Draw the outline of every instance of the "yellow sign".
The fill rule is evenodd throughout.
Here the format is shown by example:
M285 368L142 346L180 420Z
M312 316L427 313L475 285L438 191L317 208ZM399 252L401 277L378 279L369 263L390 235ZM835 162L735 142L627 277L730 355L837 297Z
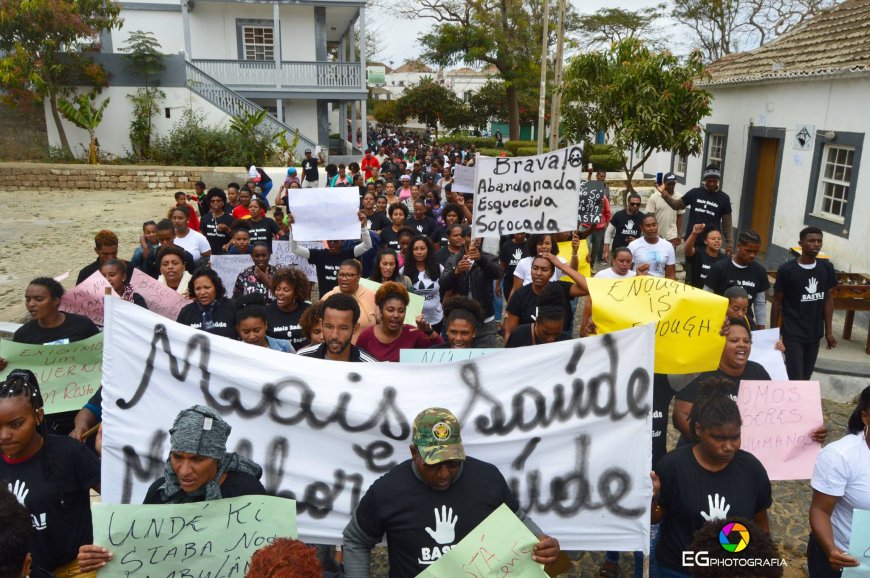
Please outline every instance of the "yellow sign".
M582 240L579 245L578 250L578 265L577 270L587 278L592 276L590 264L586 260L588 253L588 247L586 241ZM559 256L565 259L570 265L572 254L572 241L558 242L559 252ZM573 283L572 279L565 274L559 279L561 280Z
M672 280L648 276L640 276L627 279L587 279L592 299L592 318L599 334L612 332L648 323L656 323L655 340L655 373L682 374L714 370L718 367L725 340L719 333L726 316L728 300L721 296Z

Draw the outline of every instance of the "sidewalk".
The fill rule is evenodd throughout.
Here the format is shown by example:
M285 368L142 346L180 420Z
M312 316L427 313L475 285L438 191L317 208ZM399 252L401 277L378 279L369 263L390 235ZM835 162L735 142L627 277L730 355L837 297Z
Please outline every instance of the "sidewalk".
M868 333L868 314L860 312L856 313L850 341L842 340L842 334L845 312L835 311L833 319L834 334L837 340L837 348L830 350L826 349L823 339L813 378L821 383L822 398L840 402L849 403L867 386L870 375L870 356L865 351Z

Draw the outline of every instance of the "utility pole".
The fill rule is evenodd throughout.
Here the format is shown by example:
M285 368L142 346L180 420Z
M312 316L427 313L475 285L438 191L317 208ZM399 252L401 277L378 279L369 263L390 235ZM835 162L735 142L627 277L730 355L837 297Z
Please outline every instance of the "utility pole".
M559 10L557 36L557 45L555 59L554 84L554 91L551 99L550 142L550 151L554 150L558 147L561 116L561 89L563 69L563 65L565 17L565 0L559 0Z
M545 107L546 87L547 67L548 45L549 0L542 0L543 5L542 26L542 43L541 68L539 102L538 127L537 142L537 154L543 154L545 126Z

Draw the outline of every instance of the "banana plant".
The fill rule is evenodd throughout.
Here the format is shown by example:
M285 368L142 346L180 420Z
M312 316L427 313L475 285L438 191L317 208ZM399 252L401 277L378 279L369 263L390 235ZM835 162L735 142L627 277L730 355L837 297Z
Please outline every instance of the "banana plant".
M58 100L58 109L64 117L78 127L87 131L89 136L88 159L88 164L98 164L97 143L95 132L102 120L104 112L111 99L107 98L97 105L96 102L97 92L82 93L71 101L62 98Z

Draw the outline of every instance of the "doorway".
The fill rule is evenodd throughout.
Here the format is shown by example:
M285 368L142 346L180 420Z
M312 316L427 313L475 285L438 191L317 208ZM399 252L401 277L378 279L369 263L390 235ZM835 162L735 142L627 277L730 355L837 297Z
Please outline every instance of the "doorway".
M771 238L785 135L785 130L760 127L752 127L750 131L747 151L746 166L740 216L741 229L750 228L758 233L761 238L761 256L766 255Z

